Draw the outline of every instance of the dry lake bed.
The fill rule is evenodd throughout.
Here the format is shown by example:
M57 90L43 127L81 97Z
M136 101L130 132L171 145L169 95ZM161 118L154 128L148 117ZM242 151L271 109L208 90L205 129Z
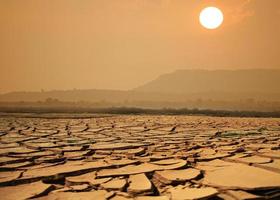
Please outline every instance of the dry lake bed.
M52 200L99 199L122 200L130 199L145 200L221 199L229 200L262 199L280 199L280 119L266 118L242 118L195 116L157 116L135 115L113 115L111 116L94 116L90 118L69 117L69 116L35 118L4 116L0 117L0 200L32 199Z

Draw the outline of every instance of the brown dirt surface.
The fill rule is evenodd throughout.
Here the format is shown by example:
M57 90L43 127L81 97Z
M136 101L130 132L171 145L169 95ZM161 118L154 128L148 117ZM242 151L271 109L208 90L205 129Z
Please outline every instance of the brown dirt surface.
M87 118L63 118L63 116L51 118L27 118L23 117L4 116L0 117L0 199L90 199L110 199L114 200L137 199L150 200L220 199L280 199L280 119L274 118L247 118L225 117L191 116L141 115L116 115Z

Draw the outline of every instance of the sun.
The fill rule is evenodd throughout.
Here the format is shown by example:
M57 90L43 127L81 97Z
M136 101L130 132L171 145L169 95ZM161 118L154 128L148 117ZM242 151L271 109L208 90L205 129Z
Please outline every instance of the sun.
M219 27L223 22L223 14L221 10L215 7L208 7L204 9L200 12L199 20L202 26L208 29L215 29Z

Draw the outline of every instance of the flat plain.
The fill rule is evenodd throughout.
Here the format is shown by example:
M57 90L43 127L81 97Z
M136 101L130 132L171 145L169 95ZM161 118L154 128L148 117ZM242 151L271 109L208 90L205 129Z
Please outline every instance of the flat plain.
M280 199L280 119L272 118L242 118L194 116L138 115L119 115L75 117L64 116L56 117L45 117L32 118L9 116L1 116L0 121L0 199L40 199L44 200L75 199L99 199L122 200L130 199L145 200L221 199L230 200L253 199Z

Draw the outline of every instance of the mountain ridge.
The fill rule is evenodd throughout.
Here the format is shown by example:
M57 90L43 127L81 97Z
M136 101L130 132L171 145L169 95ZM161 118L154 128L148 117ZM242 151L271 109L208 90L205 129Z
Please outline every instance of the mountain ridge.
M153 80L145 84L134 89L134 90L139 91L153 92L170 93L172 94L177 93L188 93L211 92L246 92L275 93L279 93L280 89L279 87L280 83L280 70L272 69L255 69L233 70L178 70L172 73L164 74Z
M164 74L153 80L131 90L88 89L84 90L59 90L35 92L12 92L4 94L0 94L0 102L33 101L43 101L48 98L54 98L63 101L110 101L114 102L127 101L184 101L187 99L203 99L224 100L255 99L259 100L280 101L280 70L272 69L221 70L209 70L197 69L195 70L177 70L171 73Z

